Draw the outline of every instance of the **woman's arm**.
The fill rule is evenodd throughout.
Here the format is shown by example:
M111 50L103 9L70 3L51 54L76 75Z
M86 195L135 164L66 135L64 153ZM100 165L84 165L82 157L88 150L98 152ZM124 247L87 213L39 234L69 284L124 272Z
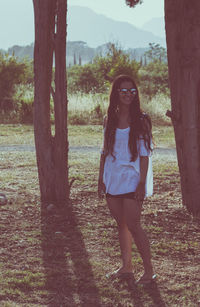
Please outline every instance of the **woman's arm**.
M140 156L140 183L144 183L145 185L147 173L148 169L149 157L147 156Z
M148 169L149 157L147 156L140 156L140 180L136 190L136 199L139 200L143 200L145 196L145 186L147 173Z
M99 174L99 181L103 181L103 174L104 170L105 158L104 154L101 154L100 159Z
M103 152L104 150L105 145L105 141L104 139L104 143L102 151L100 158L99 174L98 183L98 194L99 198L102 198L103 193L105 193L105 186L103 182L104 165L105 163L105 156ZM107 119L106 115L104 118L103 126L104 130L106 125Z
M139 145L140 151L139 149L140 163L140 180L136 190L136 199L141 200L143 200L145 196L145 186L149 163L149 156L151 155L152 147L152 126L150 117L146 114L143 114L142 119L141 117L142 121L143 134L146 135L147 139L146 142L141 134L141 137L139 141L140 147ZM147 140L147 145L146 143Z
M105 158L104 154L101 154L100 159L99 173L98 184L98 197L101 198L102 198L103 194L104 192L105 194L105 186L103 182L103 176L104 170Z

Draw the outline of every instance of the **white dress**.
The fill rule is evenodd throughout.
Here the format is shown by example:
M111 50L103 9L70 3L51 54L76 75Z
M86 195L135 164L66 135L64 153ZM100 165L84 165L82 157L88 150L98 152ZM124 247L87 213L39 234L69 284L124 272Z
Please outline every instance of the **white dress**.
M146 149L144 142L142 138L138 140L137 144L138 148L138 157L134 162L130 162L131 158L131 154L129 148L128 143L130 127L125 129L121 129L117 128L116 131L114 150L113 153L116 159L115 159L110 155L107 156L105 161L104 168L103 181L106 187L106 193L114 195L122 194L126 193L135 192L140 179L140 156L148 156L149 158L148 170L146 179L145 190L145 197L153 195L153 179L152 162L151 151Z

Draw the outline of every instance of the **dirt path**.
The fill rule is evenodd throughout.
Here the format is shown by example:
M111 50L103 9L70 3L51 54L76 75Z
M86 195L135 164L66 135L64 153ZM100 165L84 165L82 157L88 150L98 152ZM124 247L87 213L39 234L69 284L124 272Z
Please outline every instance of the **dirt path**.
M35 152L35 146L31 145L1 145L0 148L0 152ZM170 157L175 159L175 161L177 157L175 148L171 148L157 147L154 151L154 155L157 156ZM97 146L71 146L70 149L71 152L75 152L80 151L83 153L88 152L100 152L100 148Z

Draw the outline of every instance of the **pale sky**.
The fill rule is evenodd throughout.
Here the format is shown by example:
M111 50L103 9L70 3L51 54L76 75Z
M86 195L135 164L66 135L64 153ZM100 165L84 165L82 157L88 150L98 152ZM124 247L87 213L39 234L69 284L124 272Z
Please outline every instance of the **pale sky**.
M34 41L34 20L32 0L0 0L0 49L6 49L14 45L28 45ZM144 0L143 4L137 6L134 10L125 5L125 0L68 0L68 6L76 5L89 7L97 13L103 14L115 20L126 21L138 27L140 27L146 22L155 17L162 17L164 14L164 0Z
M143 0L143 2L140 6L139 3L134 9L129 7L125 4L125 0L68 0L69 5L73 5L86 6L90 8L96 12L96 13L100 13L116 20L125 21L129 22L138 27L141 27L145 23L151 19L155 17L160 17L164 16L164 0Z

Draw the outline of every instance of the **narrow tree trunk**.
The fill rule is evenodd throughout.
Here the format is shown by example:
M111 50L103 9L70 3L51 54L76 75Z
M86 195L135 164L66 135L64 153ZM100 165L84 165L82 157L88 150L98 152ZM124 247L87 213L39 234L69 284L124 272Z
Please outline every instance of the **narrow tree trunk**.
M56 199L58 199L61 201L65 201L68 196L69 191L67 179L68 177L68 144L67 121L67 106L66 73L66 22L67 0L58 0L57 13L56 33L55 42L55 99L54 103L55 117L55 135L54 150L55 172L55 183L56 187L55 191L56 195Z
M34 60L34 78L35 86L34 109L34 127L36 151L38 170L41 198L41 202L54 203L59 205L68 199L68 187L67 156L67 122L66 124L67 114L66 83L66 73L65 75L66 66L64 54L66 49L66 1L62 0L33 0L35 17L35 37ZM55 82L56 86L55 93L55 137L52 136L50 118L50 98L52 75L53 53L56 46L56 73ZM55 29L55 17L57 21L57 25Z
M187 207L188 211L196 215L200 213L200 0L165 0L165 18L168 56L172 111L171 116L175 134L178 162L180 172L183 203Z

